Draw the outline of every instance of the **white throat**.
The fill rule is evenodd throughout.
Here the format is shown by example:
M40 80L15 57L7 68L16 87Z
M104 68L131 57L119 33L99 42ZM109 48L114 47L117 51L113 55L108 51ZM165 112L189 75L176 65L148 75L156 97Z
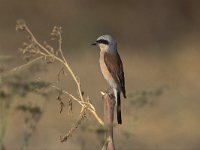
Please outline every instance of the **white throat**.
M100 44L99 43L99 47L102 52L106 52L114 54L118 53L117 52L117 48L116 47L111 45L110 47L110 45Z

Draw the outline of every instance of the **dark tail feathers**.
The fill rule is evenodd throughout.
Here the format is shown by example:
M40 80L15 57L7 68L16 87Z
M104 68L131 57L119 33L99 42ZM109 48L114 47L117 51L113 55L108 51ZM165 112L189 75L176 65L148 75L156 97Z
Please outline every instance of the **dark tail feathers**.
M117 118L118 124L122 124L121 110L121 105L120 92L117 92Z

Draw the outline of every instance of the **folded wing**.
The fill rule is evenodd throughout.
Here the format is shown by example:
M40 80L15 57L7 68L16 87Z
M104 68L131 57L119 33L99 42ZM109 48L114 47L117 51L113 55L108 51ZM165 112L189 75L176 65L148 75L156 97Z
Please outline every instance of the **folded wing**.
M105 63L109 71L116 82L118 86L121 90L123 94L124 98L126 98L125 82L124 76L123 65L120 57L118 53L115 54L117 55L114 55L110 53L106 52L104 55L104 57Z

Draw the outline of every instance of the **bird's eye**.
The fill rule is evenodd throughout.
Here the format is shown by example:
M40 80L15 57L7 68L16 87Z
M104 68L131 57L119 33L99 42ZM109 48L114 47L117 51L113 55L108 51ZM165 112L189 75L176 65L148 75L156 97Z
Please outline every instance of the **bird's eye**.
M109 42L107 40L101 39L99 40L98 40L95 42L102 44L109 45Z

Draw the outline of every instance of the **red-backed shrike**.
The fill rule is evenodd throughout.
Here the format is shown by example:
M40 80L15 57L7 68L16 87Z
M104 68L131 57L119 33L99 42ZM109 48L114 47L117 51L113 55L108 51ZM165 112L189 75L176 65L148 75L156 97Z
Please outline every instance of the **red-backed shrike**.
M121 109L121 103L120 94L122 91L124 98L126 98L125 83L124 76L123 65L120 57L117 50L117 44L115 40L109 35L103 35L98 38L97 39L95 43L92 43L92 45L98 45L100 49L100 60L99 58L100 66L101 70L104 77L111 87L113 89L116 102L117 106L117 118L118 124L122 124Z

